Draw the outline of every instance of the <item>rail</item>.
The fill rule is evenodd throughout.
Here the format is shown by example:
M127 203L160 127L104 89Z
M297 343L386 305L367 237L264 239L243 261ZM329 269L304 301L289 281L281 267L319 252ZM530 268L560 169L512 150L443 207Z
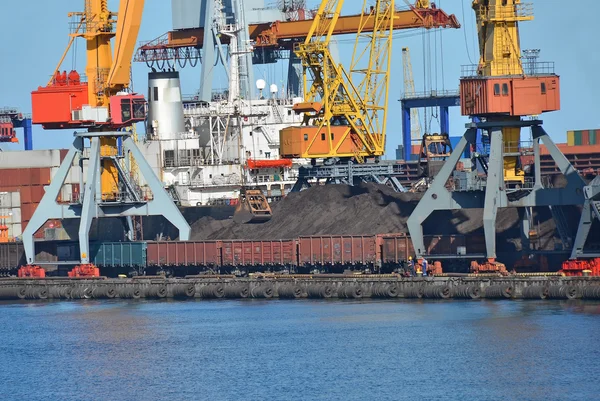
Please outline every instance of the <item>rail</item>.
M432 91L410 92L406 92L402 94L402 99L422 99L433 98L454 97L458 97L460 94L459 90L430 90Z
M555 75L555 62L532 62L525 58L524 58L518 63L507 63L497 64L493 66L494 77L511 76L548 76ZM472 64L470 65L461 65L461 78L473 78L477 77L484 78L491 78L491 76L484 75L483 72L486 66ZM515 73L515 71L522 71L522 73ZM487 68L491 68L489 65Z
M477 14L482 20L508 22L525 21L533 19L534 11L533 3L519 3L505 6L500 5L489 7L479 7Z

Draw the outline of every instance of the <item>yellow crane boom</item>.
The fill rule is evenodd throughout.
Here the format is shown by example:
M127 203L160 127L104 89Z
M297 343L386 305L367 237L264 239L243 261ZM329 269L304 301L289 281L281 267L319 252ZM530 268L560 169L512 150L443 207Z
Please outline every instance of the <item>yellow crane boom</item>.
M319 8L305 41L296 47L295 52L302 62L304 83L304 103L297 104L294 108L297 113L304 113L304 126L287 128L281 131L281 154L285 157L330 158L353 158L361 163L365 157L378 157L384 154L385 146L385 126L389 81L389 69L391 58L394 11L394 0L377 0L375 6L369 7L364 0L359 31L357 37L350 72L334 60L329 49L331 37L343 5L343 0L323 0ZM368 33L361 29L368 25L373 25L373 31ZM367 45L362 49L360 43L366 38ZM352 78L361 75L356 86Z

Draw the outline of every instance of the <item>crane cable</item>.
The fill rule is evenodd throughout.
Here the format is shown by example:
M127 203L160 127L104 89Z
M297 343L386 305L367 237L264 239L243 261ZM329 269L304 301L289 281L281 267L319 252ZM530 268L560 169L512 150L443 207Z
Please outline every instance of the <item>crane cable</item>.
M465 45L467 51L467 55L469 60L472 65L474 64L471 57L469 48L468 43L466 28L463 30ZM466 24L465 13L464 0L461 0L462 14L462 19Z

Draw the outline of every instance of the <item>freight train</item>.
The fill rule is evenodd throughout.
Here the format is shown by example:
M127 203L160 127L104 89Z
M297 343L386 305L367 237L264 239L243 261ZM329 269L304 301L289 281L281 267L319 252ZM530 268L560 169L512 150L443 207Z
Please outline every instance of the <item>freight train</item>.
M234 274L242 276L256 272L286 272L302 274L313 273L342 273L348 271L368 272L381 274L405 271L408 258L415 255L410 237L405 234L382 234L362 236L311 236L280 240L238 240L182 241L98 242L90 244L91 262L98 267L102 276L117 277L120 273L132 276L163 274L174 277L205 273ZM62 262L78 260L80 247L76 241L36 241L36 261L49 271L49 275L65 275L73 266ZM463 267L466 262L459 255L483 253L486 247L481 236L448 235L426 237L427 252L434 256L456 256ZM26 263L22 243L6 243L0 245L0 276L16 275L18 268Z

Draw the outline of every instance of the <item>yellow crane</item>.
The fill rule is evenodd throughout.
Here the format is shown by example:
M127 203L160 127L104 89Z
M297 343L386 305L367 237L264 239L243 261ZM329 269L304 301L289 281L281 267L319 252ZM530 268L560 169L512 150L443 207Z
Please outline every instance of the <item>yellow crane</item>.
M523 3L519 0L474 0L472 6L475 12L478 32L480 58L476 75L484 77L524 76L524 71L522 63L518 22L533 20L533 8L531 3ZM507 127L502 129L505 152L513 155L504 157L504 178L506 182L524 183L524 172L520 167L518 154L520 139L520 127ZM501 100L510 98L511 85L499 82L493 94ZM519 121L521 113L516 113L514 119Z
M352 159L362 163L366 157L380 157L385 152L385 135L394 15L394 0L376 0L374 6L369 7L364 0L351 66L349 71L335 61L329 49L331 38L343 5L344 0L323 0L321 3L305 41L294 49L303 64L304 102L294 105L296 113L304 113L304 126L284 128L280 134L280 152L283 157L293 157L335 159ZM373 26L372 32L367 32L366 26Z
M90 131L108 132L117 130L145 120L145 100L143 96L129 93L131 63L142 18L145 0L121 0L118 13L110 11L106 0L85 0L83 12L71 12L68 16L74 18L74 31L70 34L71 39L49 83L32 93L33 124L41 124L47 129L78 128L86 128ZM100 139L102 162L101 187L103 200L109 201L118 200L119 188L118 171L111 157L117 154L117 136L103 135ZM85 39L87 62L85 73L87 82L75 71L60 73L61 65L76 38ZM111 43L114 37L114 52Z

